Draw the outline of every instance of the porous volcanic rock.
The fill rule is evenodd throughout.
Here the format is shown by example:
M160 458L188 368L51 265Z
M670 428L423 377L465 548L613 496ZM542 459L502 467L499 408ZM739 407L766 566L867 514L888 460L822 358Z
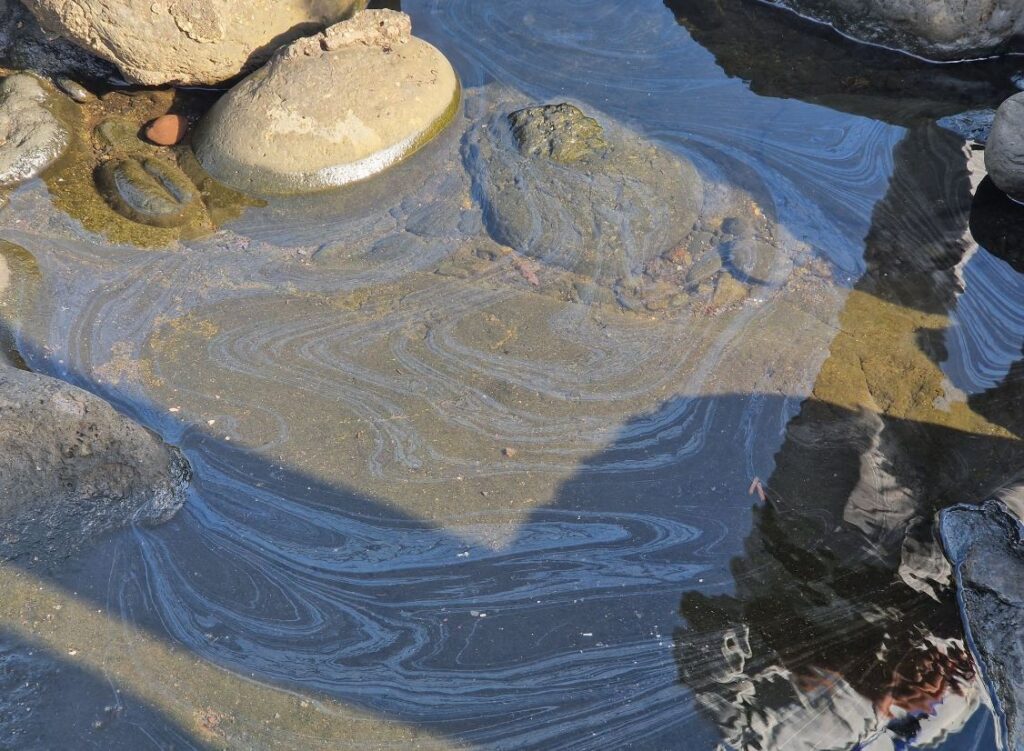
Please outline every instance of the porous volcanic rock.
M157 524L169 519L183 506L190 470L180 452L164 444L156 435L123 416L104 400L56 379L0 365L0 508L0 560L25 557L51 562L68 555L107 531L132 523Z

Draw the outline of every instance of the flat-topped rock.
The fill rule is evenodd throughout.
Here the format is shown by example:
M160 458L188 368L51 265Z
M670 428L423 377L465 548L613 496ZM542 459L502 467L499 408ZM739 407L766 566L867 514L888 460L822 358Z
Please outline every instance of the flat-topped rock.
M364 179L401 160L437 135L452 118L459 100L459 83L453 68L441 52L428 43L412 36L409 17L397 11L366 11L311 38L303 39L280 51L265 67L248 77L217 102L202 121L192 140L199 162L216 179L243 192L265 195L312 192Z
M116 65L129 80L148 85L218 83L258 67L281 45L337 22L366 5L364 0L163 0L23 0L44 28L68 39Z

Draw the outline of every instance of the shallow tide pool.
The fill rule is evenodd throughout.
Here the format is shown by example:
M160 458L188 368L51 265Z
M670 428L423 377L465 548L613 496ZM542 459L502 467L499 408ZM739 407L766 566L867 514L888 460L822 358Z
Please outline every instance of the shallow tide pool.
M196 473L186 508L169 524L110 536L54 574L19 563L0 568L0 748L162 748L807 749L993 749L993 716L963 636L951 579L931 526L938 509L984 498L1021 469L1024 268L991 217L1009 212L982 182L981 153L938 120L998 103L1015 88L1000 62L933 67L843 41L826 31L746 0L404 0L417 32L449 55L465 87L460 115L439 139L388 173L331 194L253 206L209 236L158 249L115 245L57 209L41 180L21 187L0 212L0 238L28 250L40 272L16 345L28 366L100 394L183 450ZM609 273L601 238L572 255L580 236L569 219L555 227L551 251L523 257L497 242L488 208L489 126L517 108L564 101L693 165L703 190L710 251L722 268L679 286L695 250L652 265L642 250L668 206L602 205L602 227L618 254ZM752 257L737 251L741 225L760 238ZM545 195L546 212L587 198Z

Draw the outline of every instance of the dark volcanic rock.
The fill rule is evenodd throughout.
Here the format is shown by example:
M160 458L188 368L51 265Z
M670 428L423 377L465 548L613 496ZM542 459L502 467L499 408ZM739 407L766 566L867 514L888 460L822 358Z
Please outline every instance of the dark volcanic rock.
M131 523L161 523L171 518L183 504L190 471L182 456L149 431L119 414L106 402L82 390L51 378L7 367L0 367L0 520L0 560L31 556L49 561L64 557L103 533Z
M1020 523L998 502L991 501L980 507L956 506L941 514L941 534L947 555L956 568L964 622L970 633L976 653L1005 721L1005 732L1011 749L1024 749L1024 636L1024 548L1022 544Z

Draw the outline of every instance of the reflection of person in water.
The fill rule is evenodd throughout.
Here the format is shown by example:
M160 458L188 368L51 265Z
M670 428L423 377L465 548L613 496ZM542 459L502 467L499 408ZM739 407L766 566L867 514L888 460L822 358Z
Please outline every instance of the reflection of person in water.
M913 117L907 135L898 148L889 192L876 208L866 246L866 271L848 298L830 354L817 379L813 394L789 425L743 557L733 562L736 591L730 595L683 594L681 612L686 624L675 636L680 676L718 724L729 747L743 750L891 748L911 739L919 746L933 745L962 727L980 703L983 691L963 636L948 566L932 531L936 511L951 504L983 497L1020 467L1022 453L1016 437L1024 423L1016 368L989 392L966 398L949 384L938 364L945 358L942 331L962 289L960 266L975 248L968 233L972 190L968 154L960 138Z

